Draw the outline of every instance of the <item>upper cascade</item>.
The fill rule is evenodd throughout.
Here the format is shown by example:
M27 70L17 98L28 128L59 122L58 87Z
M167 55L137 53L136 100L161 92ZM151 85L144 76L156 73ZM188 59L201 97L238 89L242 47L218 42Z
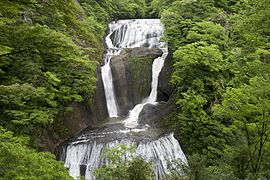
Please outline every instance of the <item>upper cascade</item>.
M164 28L159 19L134 19L132 20L122 20L115 22L111 22L109 25L109 33L106 37L105 40L107 48L107 52L105 56L104 62L104 66L101 68L102 78L104 86L105 93L108 112L110 117L118 117L118 109L117 102L115 97L114 88L111 69L110 67L110 63L112 56L119 55L123 48L147 47L150 48L164 48L166 43L159 41L163 35Z
M161 44L160 39L163 35L164 28L159 19L137 19L133 20L122 20L115 22L110 23L109 28L113 30L113 31L109 36L112 41L108 47L118 49L129 48L142 47L155 48L155 47L159 48L164 44Z

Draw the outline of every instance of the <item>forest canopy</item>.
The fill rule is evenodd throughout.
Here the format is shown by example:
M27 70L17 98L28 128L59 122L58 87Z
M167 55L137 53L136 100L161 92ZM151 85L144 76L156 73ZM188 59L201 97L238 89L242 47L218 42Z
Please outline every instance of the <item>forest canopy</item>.
M63 114L70 109L69 104L73 102L91 102L96 87L96 70L102 59L103 47L103 38L108 22L114 20L122 18L139 18L145 16L145 2L141 0L132 1L128 0L111 1L81 0L77 1L71 0L0 0L0 124L1 132L0 147L1 151L0 162L0 178L13 179L69 179L62 163L57 162L53 156L48 153L38 153L34 151L44 149L40 143L41 134L44 129L50 129L56 138L65 138L68 133L63 120ZM22 144L19 142L21 137L25 137L28 141ZM42 167L38 168L38 163L42 163ZM28 155L22 159L23 154ZM18 167L14 168L17 162ZM38 174L43 175L38 178Z
M209 0L154 0L152 3L153 11L159 14L166 28L166 36L173 54L173 73L171 79L171 84L174 89L174 97L178 110L168 122L168 126L175 129L185 152L194 166L190 166L189 177L195 179L269 179L269 153L270 103L269 93L270 73L269 39L270 31L270 6L267 0L250 1L246 0L219 0L215 1ZM203 161L194 162L199 156ZM193 174L197 171L201 173Z
M91 102L96 86L96 69L102 61L103 39L108 22L119 19L142 18L160 18L165 26L165 38L168 42L173 64L173 71L170 83L173 91L173 99L178 109L166 121L167 127L174 130L189 160L189 166L185 173L186 177L180 177L178 173L172 173L166 179L236 179L270 179L270 141L269 137L270 123L270 6L269 0L116 0L63 0L0 0L0 156L0 179L33 179L41 177L49 179L70 179L62 163L56 161L54 155L36 151L41 149L40 139L43 128L52 128L60 138L66 133L62 116L69 108L71 102Z

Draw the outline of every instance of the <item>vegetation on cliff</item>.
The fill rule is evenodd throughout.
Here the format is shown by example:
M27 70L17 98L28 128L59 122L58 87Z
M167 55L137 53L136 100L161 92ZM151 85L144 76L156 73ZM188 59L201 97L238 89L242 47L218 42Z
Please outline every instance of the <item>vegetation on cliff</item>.
M270 54L269 50L270 30L270 3L266 0L132 0L76 0L0 0L0 136L0 179L69 179L62 163L55 161L53 156L46 153L37 153L34 149L40 149L39 139L44 128L51 126L59 137L64 136L65 132L61 116L65 111L69 111L68 103L73 102L90 101L95 90L96 78L96 68L101 59L103 51L103 37L107 24L110 20L131 18L154 17L160 17L166 28L166 36L174 62L171 83L174 90L174 99L178 108L175 116L168 120L168 125L176 131L184 150L189 158L189 166L185 174L191 179L270 179L270 173L270 142L269 137L270 117L269 113L270 107L269 91L270 85ZM181 174L174 172L167 179L182 179Z
M5 161L9 159L1 159L0 164L1 169L0 178L5 177L13 179L38 179L34 170L39 167L33 167L38 163L42 163L43 168L48 168L47 173L44 169L37 172L41 179L44 174L49 173L48 177L42 179L66 179L66 175L60 173L64 170L64 166L58 166L59 163L54 160L50 155L37 153L27 148L41 149L39 141L43 129L50 127L54 131L56 138L64 137L67 132L61 117L65 111L71 111L68 105L72 102L90 101L94 92L96 83L96 68L102 58L103 48L103 36L105 32L107 24L110 20L121 18L131 18L144 16L145 10L145 2L141 0L132 1L128 0L121 0L117 1L109 0L105 1L87 0L66 0L62 1L58 0L0 0L0 110L0 127L13 132L15 136L21 136L28 137L28 142L22 145L12 144L4 137L0 139L1 147L1 153L7 153L5 158L10 158L9 154L13 155L10 161ZM50 170L60 171L56 177L49 170ZM16 171L13 166L17 161L19 167ZM18 146L18 148L9 150L9 146ZM28 153L28 155L20 161L22 155ZM10 169L14 170L14 174L9 175ZM27 173L32 169L33 175ZM24 160L26 164L21 166ZM32 161L33 166L29 167ZM47 163L43 162L47 159ZM29 174L29 178L25 177Z
M54 155L46 152L39 152L39 153L34 150L27 148L27 137L15 137L12 132L4 130L1 126L0 129L0 179L6 180L15 179L68 179L72 180L68 173L64 168L64 162L56 161Z
M166 38L170 45L174 62L171 83L173 87L175 101L178 108L177 115L169 120L168 124L175 129L185 151L190 159L190 163L194 165L194 159L205 159L198 162L197 166L190 166L190 179L251 179L270 178L269 165L270 142L269 137L270 117L269 112L270 108L269 89L270 82L269 47L270 24L269 19L270 6L267 0L250 1L246 0L237 1L231 0L214 1L210 0L154 0L152 3L153 11L160 14L166 29ZM201 173L196 174L196 170Z

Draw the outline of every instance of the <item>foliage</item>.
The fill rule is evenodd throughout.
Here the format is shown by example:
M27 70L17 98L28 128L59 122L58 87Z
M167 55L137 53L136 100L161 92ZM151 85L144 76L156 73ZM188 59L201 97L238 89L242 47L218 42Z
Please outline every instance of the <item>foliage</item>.
M242 85L241 87L228 89L224 95L223 103L214 107L215 115L230 122L231 120L232 127L237 135L235 142L241 142L241 146L237 145L232 148L232 165L235 166L235 172L239 178L246 178L249 172L255 177L262 173L261 169L268 167L268 163L264 164L264 159L266 159L269 154L269 128L270 122L269 109L270 105L269 92L270 83L263 78L255 77L250 79L249 84ZM265 176L269 177L269 172L263 172Z
M46 153L38 153L26 147L37 149L41 147L39 143L44 128L55 136L55 141L66 138L68 131L62 116L69 108L73 102L91 101L95 90L96 82L96 67L102 59L103 49L103 38L108 21L120 18L131 18L145 16L145 0L121 0L117 1L111 0L102 1L90 0L67 0L63 1L57 0L0 0L0 97L0 126L12 131L17 136L26 136L30 138L27 144L10 144L6 143L0 146L5 156L0 160L7 161L0 168L1 175L5 179L69 179L61 165L54 161L52 156ZM9 155L14 156L14 163L6 159ZM43 163L44 166L37 164L37 162ZM19 167L14 167L17 161ZM24 157L23 153L30 155ZM31 175L30 168L33 172Z
M92 15L100 22L108 23L108 20L119 19L136 18L140 18L145 16L146 7L145 2L144 0L120 0L116 1L112 0L101 1L93 0L80 0L79 2L87 12L88 13L92 16Z
M183 92L187 89L192 89L198 92L203 92L208 90L208 95L214 90L220 88L218 84L214 80L218 78L219 73L226 68L222 55L218 50L218 46L214 45L209 45L204 42L197 42L179 48L178 50L174 52L174 57L175 61L173 67L174 65L174 71L172 75L172 84L178 86L179 92Z
M37 147L42 128L49 126L57 127L54 131L63 132L59 128L63 123L60 117L72 101L80 102L89 100L95 91L96 75L96 68L103 55L103 38L107 22L123 18L161 17L166 29L165 37L169 44L174 63L171 84L174 90L174 95L177 111L168 124L177 132L185 151L189 156L189 167L185 167L186 177L173 174L172 179L270 179L269 148L269 77L270 67L269 36L270 24L269 19L270 5L268 0L178 0L117 0L77 0L54 1L34 0L0 0L0 108L0 125L18 135L29 136L28 145L21 138L12 137L11 133L1 128L0 141L0 162L0 175L7 179L36 179L40 178L55 179L69 179L65 171L50 155L36 152L26 146ZM122 159L125 151L131 151L126 147L119 147L107 152L107 157L111 162L97 171L97 176L106 179L114 178L123 179L149 179L151 175L151 165L138 157Z
M0 96L2 97L0 114L1 120L0 125L8 128L18 134L28 134L34 138L40 134L40 128L53 123L57 127L56 123L61 122L59 115L63 113L65 106L74 101L80 102L86 100L88 102L95 90L96 80L96 67L102 56L103 50L102 48L103 44L102 40L105 30L108 21L113 18L132 17L144 16L144 6L139 5L145 2L140 0L134 1L125 0L119 1L106 1L84 0L76 2L72 0L67 0L64 4L60 1L24 0L12 0L14 1L1 0L0 21L0 72L1 76L0 81L1 85ZM19 95L17 100L15 95Z
M208 43L209 44L214 44L220 46L218 47L223 47L225 46L227 37L226 36L224 32L224 28L218 24L214 24L213 22L207 21L201 21L203 22L199 22L195 23L188 33L187 37L186 37L189 43L191 43L199 41L203 41Z
M243 47L248 50L245 52L247 53L254 51L259 48L261 49L265 49L269 48L269 42L270 24L268 16L269 17L270 16L269 11L270 7L268 1L266 0L256 0L258 1L251 2L252 8L247 9L247 10L240 14L237 14L232 18L234 22L235 21L233 29L232 29L234 34L235 44L236 42L238 47Z
M176 97L177 99L176 104L178 105L179 109L178 117L176 122L181 129L180 135L184 140L184 146L188 146L189 143L194 145L186 148L187 152L195 152L208 155L208 161L213 163L213 160L218 158L223 154L224 142L224 136L226 133L222 130L223 128L222 124L212 119L208 111L207 107L219 97L223 87L220 81L220 74L224 69L224 61L222 55L218 49L218 46L214 45L209 45L205 42L196 42L179 48L178 50L174 52L174 70L171 81L174 87L176 87Z
M189 158L191 174L189 178L194 179L252 179L269 178L269 165L268 161L269 147L268 137L269 111L269 96L267 91L269 83L269 11L269 3L265 0L250 1L220 0L213 1L209 0L154 0L152 4L154 12L161 14L161 20L165 25L166 31L165 35L173 55L174 62L171 83L174 90L174 96L178 114L167 123L177 132L186 153L191 157L197 154L205 157L204 167L205 177L201 176L196 178L196 172L191 171L192 167L192 158ZM175 179L188 178L175 175Z
M14 137L12 132L6 130L0 127L0 179L6 180L13 179L73 179L68 174L68 173L64 167L63 163L55 160L55 158L52 154L48 153L41 152L39 153L33 150L26 147L27 139L20 137Z
M203 108L205 101L201 96L188 91L189 92L183 93L184 97L183 99L179 100L178 104L180 108L181 113L178 114L178 118L176 122L181 129L180 136L184 139L183 143L184 147L188 153L199 153L207 156L208 163L213 164L217 163L217 159L223 156L223 152L225 140L225 135L229 135L223 128L222 124L219 123L209 117ZM189 146L190 143L193 146Z
M104 155L103 156L108 162L108 164L96 170L95 173L98 178L98 179L105 180L111 179L118 180L124 179L129 180L138 179L145 180L152 179L153 177L153 173L152 166L151 162L147 162L140 157L139 156L135 156L135 148L131 146L132 147L128 147L124 145L119 145L107 150L106 150Z
M49 2L29 0L12 2L1 0L1 4L4 4L5 8L0 12L5 19L1 23L0 41L1 41L0 51L1 95L1 125L13 131L17 134L27 134L34 138L40 135L40 127L56 122L55 120L66 104L73 101L83 101L86 94L93 94L96 80L95 75L95 71L97 63L96 58L102 55L91 56L100 43L102 34L98 35L96 31L99 25L90 27L91 17L84 17L79 20L78 16L83 16L83 10L73 1L68 1L63 5L58 1ZM83 30L87 28L94 31ZM80 38L76 34L80 33ZM99 38L94 40L96 36Z
M165 175L164 180L173 180L198 179L203 179L206 177L207 177L206 161L204 156L201 156L197 154L193 154L193 155L189 157L188 162L189 160L189 164L188 165L183 163L176 160L177 161L170 162L170 166L169 167L170 171L169 173Z

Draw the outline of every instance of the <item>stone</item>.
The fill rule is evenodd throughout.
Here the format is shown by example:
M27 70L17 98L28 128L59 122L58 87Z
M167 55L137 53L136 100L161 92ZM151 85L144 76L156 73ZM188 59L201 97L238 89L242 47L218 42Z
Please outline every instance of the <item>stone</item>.
M129 110L133 108L137 104L142 103L143 99L149 96L151 90L152 70L152 64L154 59L162 55L162 50L155 48L151 49L147 48L133 48L131 49L124 49L120 55L116 56L111 59L111 67L112 71L114 88L117 101L118 105L119 113L120 116L124 116L128 115Z
M172 59L172 55L169 53L165 60L164 65L161 71L159 76L158 89L157 101L168 101L172 93L172 89L169 82L170 82L172 71L173 64Z
M163 124L161 123L162 119L166 117L168 115L176 110L176 107L172 99L170 99L166 102L162 101L157 104L158 105L146 104L144 107L139 116L139 123L142 127L143 126L147 124L152 127L162 127Z

